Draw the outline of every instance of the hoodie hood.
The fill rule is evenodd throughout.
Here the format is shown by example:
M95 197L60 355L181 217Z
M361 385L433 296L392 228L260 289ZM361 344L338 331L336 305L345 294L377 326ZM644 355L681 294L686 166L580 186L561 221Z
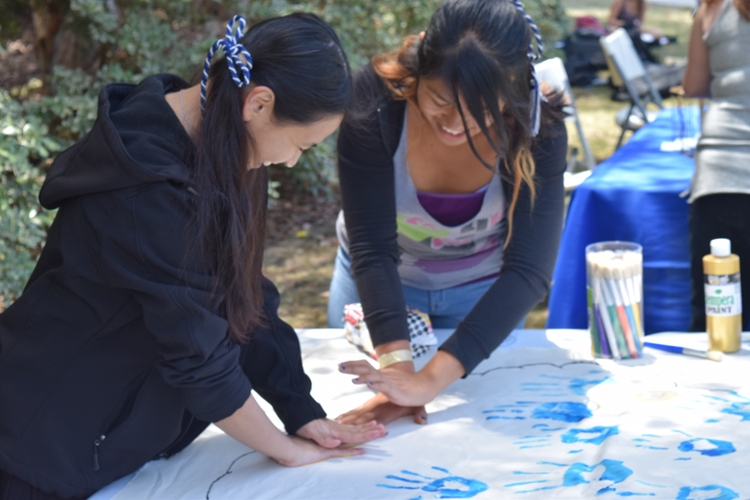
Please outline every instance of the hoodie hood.
M54 209L70 198L157 182L170 182L186 185L189 180L189 167L195 155L195 147L164 97L168 93L187 88L188 84L177 76L163 74L149 77L137 85L119 84L108 85L99 95L97 118L91 131L74 145L57 156L40 191L39 200L46 209Z

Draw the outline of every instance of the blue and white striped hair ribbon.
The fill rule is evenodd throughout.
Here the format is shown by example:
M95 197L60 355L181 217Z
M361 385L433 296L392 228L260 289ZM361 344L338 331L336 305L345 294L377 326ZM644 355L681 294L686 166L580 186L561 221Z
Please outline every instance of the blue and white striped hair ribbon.
M527 55L531 68L531 92L530 96L531 108L530 112L531 116L531 120L530 129L532 137L538 135L540 124L541 103L542 97L538 81L536 77L535 68L533 63L541 59L544 47L541 35L538 27L530 16L526 13L520 0L512 0L513 5L521 12L531 29L537 42L536 51L534 49L534 43L530 43Z
M206 91L211 59L216 51L221 48L225 53L229 71L234 82L237 87L241 88L250 85L252 64L252 57L249 52L239 41L244 35L244 30L246 25L246 21L244 17L240 15L235 15L227 24L225 38L217 40L210 48L205 59L201 84L201 108L203 109L206 97ZM234 23L239 23L235 33Z

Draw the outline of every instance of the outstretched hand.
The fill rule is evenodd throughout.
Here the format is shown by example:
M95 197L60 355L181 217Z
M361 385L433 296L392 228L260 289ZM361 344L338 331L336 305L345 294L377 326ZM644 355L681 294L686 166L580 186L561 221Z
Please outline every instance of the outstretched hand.
M289 436L293 451L292 453L285 457L279 455L271 456L275 461L284 466L291 467L296 467L310 464L326 460L330 458L337 458L360 455L364 453L364 449L360 448L328 448L321 446L310 440L295 436Z
M346 424L359 424L374 420L385 425L403 416L412 415L415 423L422 425L427 424L427 413L424 406L414 407L403 407L390 402L384 394L379 393L357 408L343 414L336 418L337 421Z
M414 373L399 369L397 363L378 370L366 361L350 361L339 364L339 372L354 375L353 384L365 384L372 389L381 393L392 403L404 407L421 407L433 400L442 390L466 373L464 367L458 359L448 352L441 350L418 372Z
M352 423L348 422L344 423L324 418L309 421L295 433L299 436L313 441L325 448L335 448L342 445L358 445L384 436L388 433L384 426L371 419L368 421Z
M410 373L389 367L381 369L376 369L368 361L350 361L339 364L340 372L357 376L351 381L355 384L365 384L372 389L383 393L388 400L396 405L408 407L422 406L434 399L442 388L437 388L424 371Z

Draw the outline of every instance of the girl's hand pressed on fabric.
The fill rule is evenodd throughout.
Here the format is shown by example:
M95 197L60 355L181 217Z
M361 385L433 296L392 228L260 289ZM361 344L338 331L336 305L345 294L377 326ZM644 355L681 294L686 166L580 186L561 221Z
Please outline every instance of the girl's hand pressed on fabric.
M350 423L344 423L324 418L314 420L305 425L298 430L296 435L314 441L319 445L326 448L335 448L341 446L345 446L358 445L387 435L387 432L382 424L380 424L373 419L364 422Z
M356 384L365 384L372 389L380 392L391 402L400 406L415 407L422 406L430 402L444 389L454 381L464 375L465 371L460 362L452 355L444 351L440 351L417 373L408 373L390 366L379 370L375 368L367 361L351 361L339 364L339 370L343 373L357 376L351 381Z
M389 401L387 397L382 393L378 393L362 405L337 417L336 421L346 424L357 424L373 420L385 425L404 416L413 415L413 422L421 425L427 424L427 413L424 406L410 407L400 406Z
M386 431L382 426L373 422L356 426L345 425L325 419L319 419L310 422L298 430L300 437L287 435L275 427L251 395L242 407L230 416L215 423L224 432L247 446L273 459L281 465L292 467L305 465L331 458L359 455L365 452L362 448L346 448L345 446L362 443L385 435Z

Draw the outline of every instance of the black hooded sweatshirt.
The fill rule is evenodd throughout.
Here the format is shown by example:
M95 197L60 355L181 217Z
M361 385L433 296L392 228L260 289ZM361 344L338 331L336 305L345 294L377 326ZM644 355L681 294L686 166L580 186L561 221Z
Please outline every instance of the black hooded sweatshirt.
M196 150L163 96L188 85L175 76L157 75L137 85L110 84L100 95L98 117L91 132L56 158L39 195L43 207L59 209L40 259L21 297L0 316L0 468L45 491L65 496L86 496L154 458L165 457L183 448L209 424L232 415L249 398L251 387L272 404L290 434L325 413L310 395L310 382L302 369L299 344L294 330L277 317L278 291L262 276L267 326L252 333L250 342L239 345L231 340L226 322L211 302L213 279L199 258L186 258L192 202L196 191L189 186L189 169Z

